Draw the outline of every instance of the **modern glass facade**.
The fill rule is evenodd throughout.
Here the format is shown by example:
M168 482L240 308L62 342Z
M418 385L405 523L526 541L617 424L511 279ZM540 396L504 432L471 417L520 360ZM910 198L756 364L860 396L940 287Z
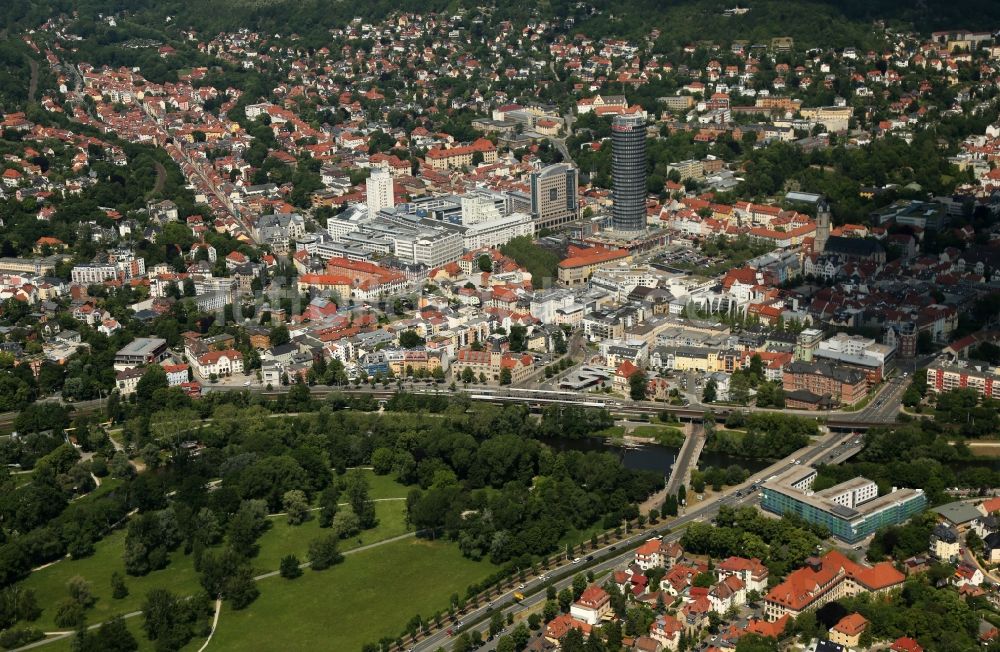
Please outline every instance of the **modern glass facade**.
M614 230L632 232L644 230L646 222L645 208L646 186L646 139L645 120L639 115L619 115L614 118L612 125L612 162L613 194L612 225Z
M787 492L764 486L761 508L780 515L794 513L811 523L826 526L834 536L848 543L855 543L874 533L878 529L903 522L924 509L927 501L923 492L904 489L897 492L899 496L893 501L893 493L872 501L872 505L860 505L857 510L838 505L822 506L804 494L797 498L792 491Z

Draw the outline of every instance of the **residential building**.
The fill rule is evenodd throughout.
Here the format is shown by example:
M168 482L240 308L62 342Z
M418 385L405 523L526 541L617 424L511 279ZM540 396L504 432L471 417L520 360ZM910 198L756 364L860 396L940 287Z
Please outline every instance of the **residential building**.
M958 557L960 553L960 548L958 534L950 527L944 524L938 524L933 531L930 540L930 551L937 559L945 561L950 561Z
M476 378L484 376L489 384L499 384L502 369L508 369L511 374L511 382L515 384L521 381L533 371L533 358L529 355L517 355L505 353L498 351L476 351L470 348L463 348L458 351L455 361L452 365L457 378L468 368Z
M189 381L189 366L186 364L161 364L166 374L169 387L179 386Z
M570 614L573 618L593 626L599 624L605 617L609 617L612 612L609 594L597 585L590 585L583 592L578 600L571 605Z
M145 367L135 367L121 370L116 373L116 388L121 396L126 397L135 392L139 381L146 371Z
M716 573L720 580L730 576L735 576L742 580L747 592L754 591L762 592L766 589L768 580L769 572L768 568L757 558L746 559L739 557L730 557L720 562L716 567Z
M916 640L908 637L900 637L893 642L889 649L892 652L924 652L923 648L919 644Z
M635 563L643 570L661 567L668 569L672 568L683 555L683 551L678 543L665 541L660 538L653 538L640 546L635 553Z
M671 615L665 614L657 617L650 626L649 636L663 646L663 649L672 650L678 650L680 639L681 634L684 630L684 626L678 619Z
M981 398L1000 398L1000 374L996 368L988 363L964 360L950 362L943 358L939 358L935 363L927 368L927 388L934 393L948 392L954 389L965 388L973 389Z
M546 625L544 637L550 644L558 646L562 640L571 630L576 629L580 631L586 639L591 630L591 625L576 618L570 614L560 614Z
M712 610L720 614L724 613L732 607L737 607L746 603L746 598L747 590L741 579L735 575L729 575L714 585L709 589L707 597L712 607Z
M995 564L1000 563L1000 532L993 532L983 537L984 545L983 557L986 562L990 564Z
M818 348L824 334L822 330L816 329L808 328L801 331L796 337L794 359L800 361L811 362L814 354Z
M829 629L830 641L848 648L858 647L861 635L869 623L861 614L855 612L845 616L832 627Z
M119 271L116 265L108 263L105 264L96 263L92 264L83 264L74 266L71 271L71 280L74 284L83 285L99 284L105 281L118 278Z

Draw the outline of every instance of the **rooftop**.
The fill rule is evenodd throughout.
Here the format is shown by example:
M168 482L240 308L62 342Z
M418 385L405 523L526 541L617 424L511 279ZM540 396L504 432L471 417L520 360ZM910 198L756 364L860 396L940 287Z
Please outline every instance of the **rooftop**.
M157 350L167 346L166 340L159 338L146 338L143 337L135 339L117 352L117 356L144 356L156 354Z

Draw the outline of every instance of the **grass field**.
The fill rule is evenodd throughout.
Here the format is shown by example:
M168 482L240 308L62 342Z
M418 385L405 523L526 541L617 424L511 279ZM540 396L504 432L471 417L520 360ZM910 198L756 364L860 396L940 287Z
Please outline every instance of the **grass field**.
M623 437L625 433L625 429L624 426L612 426L593 433L591 436L598 437L608 437L614 439Z
M965 442L974 456L981 457L1000 457L1000 443L996 440L966 440Z
M678 427L670 425L642 425L634 428L631 434L637 437L647 437L655 439L664 446L678 447L683 445L685 438L684 432Z
M155 646L153 642L148 640L142 626L143 620L141 616L125 620L129 630L133 635L138 643L138 647L137 652L154 652ZM73 637L69 637L47 644L40 649L46 652L72 652L72 645ZM204 642L204 637L196 637L178 652L195 652L201 647Z
M456 545L417 539L412 539L388 544L350 556L341 564L325 571L306 570L303 576L291 581L276 577L260 582L261 596L248 609L238 612L224 605L217 631L210 645L209 650L333 650L355 652L364 644L386 636L397 636L416 612L426 617L446 608L452 592L463 594L469 584L480 581L496 569L485 562L474 562L463 558Z
M282 558L289 554L295 554L301 561L305 562L309 543L328 531L319 527L316 512L311 512L312 516L311 520L297 526L290 526L284 516L271 517L272 527L259 539L260 549L258 555L252 562L255 569L260 573L278 570ZM378 525L373 529L363 532L359 536L341 543L340 550L344 551L404 534L406 530L404 519L405 501L393 501L375 502Z
M171 554L171 562L165 569L152 572L143 577L125 577L129 595L117 601L111 597L110 579L112 572L116 570L124 574L123 558L125 530L118 530L97 544L95 554L90 557L79 560L64 560L40 571L33 573L23 582L23 586L35 589L39 605L43 608L43 615L34 625L45 631L59 630L53 622L56 604L69 595L66 586L69 579L79 575L89 581L97 602L87 613L88 623L102 622L119 613L123 614L140 609L147 592L153 588L165 588L181 595L191 595L200 589L197 574L194 569L192 557L178 550Z
M405 498L410 488L395 481L392 475L379 476L372 471L366 469L365 474L369 481L370 489L370 495L372 499L389 498Z
M570 529L564 536L560 538L559 547L554 554L557 555L565 553L565 548L567 544L572 544L575 546L581 543L586 543L589 545L591 538L595 533L599 536L603 534L605 530L600 522L583 530Z
M171 562L166 568L141 577L125 576L130 595L118 601L111 597L110 576L116 570L124 574L123 556L125 528L112 533L96 545L94 556L79 560L64 560L32 574L23 581L23 586L34 589L43 614L33 625L45 631L59 630L53 622L56 604L68 595L67 582L77 575L89 581L98 602L87 613L87 623L99 623L115 615L139 610L148 591L154 588L165 588L179 595L188 596L200 590L198 575L194 569L192 557L178 550L171 554ZM260 553L251 563L261 573L278 569L281 558L288 554L295 554L304 562L309 543L321 534L314 512L313 519L300 526L289 526L283 516L271 517L272 527L259 539ZM374 529L361 533L358 537L342 543L343 551L397 536L406 532L404 521L404 500L375 502L379 524ZM388 476L378 476L368 471L372 498L404 497L409 488L397 483ZM97 492L108 490L117 481L108 481L108 487L102 486Z

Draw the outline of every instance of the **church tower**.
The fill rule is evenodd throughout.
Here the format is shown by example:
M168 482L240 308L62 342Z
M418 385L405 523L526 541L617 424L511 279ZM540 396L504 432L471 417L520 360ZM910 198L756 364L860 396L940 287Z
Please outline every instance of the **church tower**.
M816 232L815 230L813 253L822 253L825 249L830 232L830 221L831 217L829 205L824 198L817 203Z

